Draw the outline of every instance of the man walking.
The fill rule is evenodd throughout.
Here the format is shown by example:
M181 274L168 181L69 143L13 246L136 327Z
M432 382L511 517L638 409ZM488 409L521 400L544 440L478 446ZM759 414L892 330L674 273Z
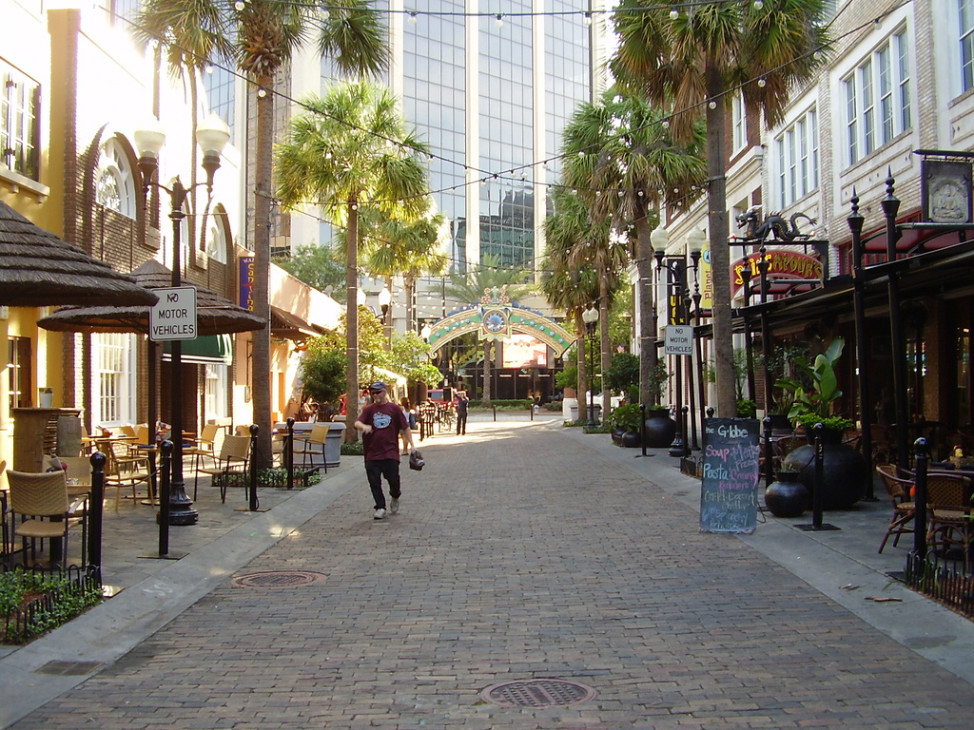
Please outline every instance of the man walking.
M469 398L465 390L459 390L457 393L457 404L456 408L457 414L457 435L465 435L466 426L468 411Z
M366 474L374 499L374 519L380 520L386 517L386 502L382 486L382 477L387 480L391 499L389 510L393 515L398 512L401 493L399 467L400 462L399 437L401 432L409 452L415 448L408 422L402 408L389 400L386 385L380 381L372 384L368 390L373 402L363 408L353 427L363 434L364 457Z

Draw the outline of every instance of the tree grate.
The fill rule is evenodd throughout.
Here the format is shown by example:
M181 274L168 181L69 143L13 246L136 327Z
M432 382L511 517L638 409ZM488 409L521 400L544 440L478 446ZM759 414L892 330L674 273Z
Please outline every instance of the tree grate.
M265 571L235 576L231 582L232 587L251 588L290 588L309 585L324 580L327 575L311 571Z
M488 687L481 692L482 699L504 707L543 707L559 705L571 705L589 701L597 695L594 689L578 682L555 679L539 679L535 680L505 682Z
M102 663L96 662L53 660L52 660L35 670L36 673L65 676L79 676L92 673L102 667Z

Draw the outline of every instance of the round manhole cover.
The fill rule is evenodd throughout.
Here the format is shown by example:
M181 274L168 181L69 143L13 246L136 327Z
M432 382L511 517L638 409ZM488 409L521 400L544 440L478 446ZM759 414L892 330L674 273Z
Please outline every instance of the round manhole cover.
M263 571L237 576L232 579L231 585L235 587L266 588L288 588L309 585L325 579L325 574L311 571Z
M506 707L542 707L560 705L572 705L591 700L597 695L594 689L578 682L555 679L538 679L533 680L505 682L491 686L482 691L481 696L487 701Z

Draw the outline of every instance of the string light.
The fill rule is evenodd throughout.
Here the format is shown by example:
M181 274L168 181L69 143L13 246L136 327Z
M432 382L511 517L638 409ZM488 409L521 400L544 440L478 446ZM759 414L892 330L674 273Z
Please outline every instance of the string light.
M495 17L495 24L498 28L502 27L504 23L502 14L498 13Z
M417 22L417 12L415 11L409 11L409 15L408 20L409 23L415 25Z
M672 7L669 13L669 16L671 20L677 20L679 16L679 13L676 7Z

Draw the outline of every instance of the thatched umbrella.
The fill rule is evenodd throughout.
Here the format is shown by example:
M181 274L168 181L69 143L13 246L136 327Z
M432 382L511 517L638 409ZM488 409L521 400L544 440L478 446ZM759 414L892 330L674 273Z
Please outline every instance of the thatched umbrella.
M132 332L144 334L149 333L150 306L67 306L38 321L39 326L48 330L86 333L113 332ZM227 334L261 329L265 325L262 319L210 290L197 287L197 330L200 335ZM151 259L132 272L136 282L146 290L171 287L171 272L159 262Z
M0 201L0 306L33 307L64 305L153 305L159 299L154 293L137 284L132 277L116 272L109 264L94 258L83 251L35 225L8 205Z

